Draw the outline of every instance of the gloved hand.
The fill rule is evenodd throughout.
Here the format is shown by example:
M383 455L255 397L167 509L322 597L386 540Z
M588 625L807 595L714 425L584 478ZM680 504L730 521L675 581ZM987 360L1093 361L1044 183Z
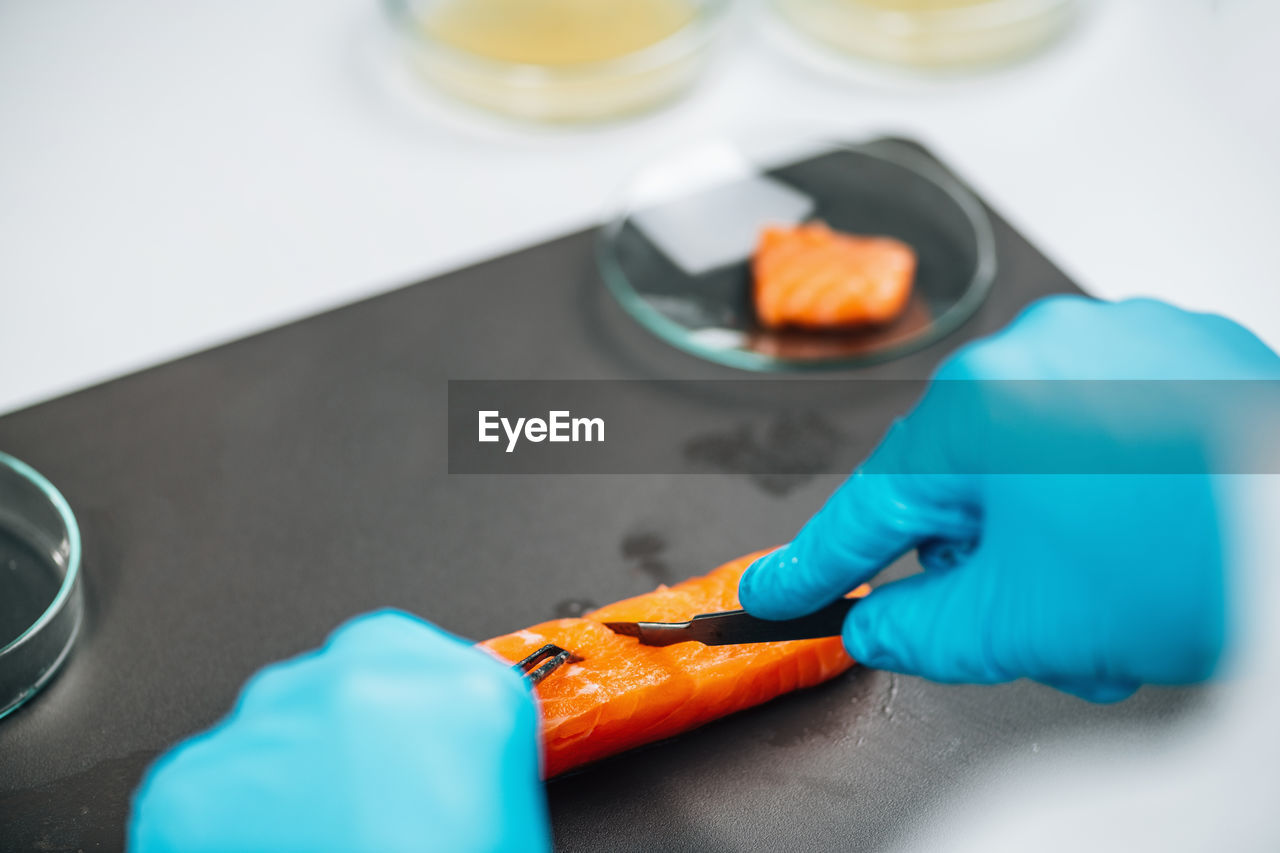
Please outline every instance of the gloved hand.
M1059 296L1033 305L1003 332L965 347L943 364L917 408L895 424L881 444L789 545L757 561L743 576L739 594L745 609L765 618L789 618L806 614L872 577L897 557L915 547L925 572L882 586L849 613L843 639L852 656L867 665L946 682L993 683L1028 677L1095 701L1121 700L1143 683L1190 683L1210 677L1224 648L1225 590L1212 477L1185 463L1214 453L1213 393L1222 383L1005 382L1009 380L1280 379L1280 359L1247 330L1221 317L1193 314L1148 299L1111 304ZM1141 457L1153 473L1111 473L1110 465ZM1143 400L1159 395L1158 417L1144 417Z
M248 682L231 714L216 727L177 746L153 764L135 797L128 846L135 853L170 851L335 851L540 851L549 849L549 832L539 771L536 709L524 680L490 656L414 617L392 610L360 616L336 630L320 650L266 668Z

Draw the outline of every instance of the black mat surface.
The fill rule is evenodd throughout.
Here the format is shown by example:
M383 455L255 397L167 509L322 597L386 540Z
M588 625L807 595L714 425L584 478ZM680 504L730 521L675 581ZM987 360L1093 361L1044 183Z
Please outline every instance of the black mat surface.
M580 598L603 604L708 569L733 556L786 540L838 482L832 476L791 481L784 488L746 476L535 477L447 475L445 381L470 378L739 378L744 374L702 363L653 339L621 313L598 282L588 230L0 418L0 448L34 465L61 488L82 521L88 613L84 634L65 670L40 697L0 724L0 849L107 850L122 846L129 795L156 752L218 719L255 668L318 644L339 621L387 604L414 611L459 634L481 639L558 615ZM1052 736L1079 728L1154 731L1192 699L1186 692L1146 691L1118 706L1094 707L1033 684L961 689L859 669L840 679L552 783L549 789L557 842L564 850L880 849L939 807L989 762L1010 754L1053 754ZM959 343L999 328L1035 297L1078 289L1007 225L995 218L1000 270L988 302L958 333L911 357L846 375L920 378Z

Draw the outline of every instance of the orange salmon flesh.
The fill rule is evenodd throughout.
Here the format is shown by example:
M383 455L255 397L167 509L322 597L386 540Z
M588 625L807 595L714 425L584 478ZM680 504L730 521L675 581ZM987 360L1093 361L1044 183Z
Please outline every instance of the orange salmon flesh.
M917 264L916 254L909 245L893 238L858 236L837 232L819 221L790 227L768 227L762 231L752 261L755 310L760 323L769 328L829 329L884 324L896 319L907 308Z
M739 609L737 590L741 575L754 559L768 552L764 551L738 558L705 575L599 608L581 618L558 619L485 641L481 646L514 664L550 642L575 653L583 660L563 665L535 687L541 712L545 762L543 774L548 778L604 757L680 734L712 720L761 703L797 689L818 685L854 665L838 638L710 647L692 641L664 647L643 646L634 638L615 634L601 623L608 621L683 621L702 613ZM870 588L863 586L853 595L865 595Z

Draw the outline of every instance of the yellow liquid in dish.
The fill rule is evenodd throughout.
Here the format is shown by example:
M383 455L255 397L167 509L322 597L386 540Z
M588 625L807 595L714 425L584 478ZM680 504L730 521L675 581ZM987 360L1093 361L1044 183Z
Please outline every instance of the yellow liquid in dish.
M671 36L689 24L696 10L688 0L446 0L422 22L428 36L446 45L493 60L510 63L562 66L608 61L645 49Z

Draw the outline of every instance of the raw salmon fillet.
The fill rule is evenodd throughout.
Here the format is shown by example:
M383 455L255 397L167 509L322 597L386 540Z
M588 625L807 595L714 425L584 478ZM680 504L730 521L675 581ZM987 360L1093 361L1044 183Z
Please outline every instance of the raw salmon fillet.
M583 660L561 666L535 688L541 709L545 759L544 774L548 778L603 757L676 735L715 719L800 688L814 686L848 669L853 663L838 638L727 646L706 646L692 641L664 647L641 646L637 639L612 633L602 621L682 621L701 613L738 609L737 588L742 572L764 551L729 562L708 574L602 607L579 618L558 619L486 641L480 645L514 664L550 642L576 653ZM861 587L854 595L865 595L869 588Z
M888 323L901 315L909 300L916 268L916 253L905 243L889 237L859 236L837 232L819 221L786 227L766 227L761 233L752 262L755 307L759 321L768 328L828 329Z

